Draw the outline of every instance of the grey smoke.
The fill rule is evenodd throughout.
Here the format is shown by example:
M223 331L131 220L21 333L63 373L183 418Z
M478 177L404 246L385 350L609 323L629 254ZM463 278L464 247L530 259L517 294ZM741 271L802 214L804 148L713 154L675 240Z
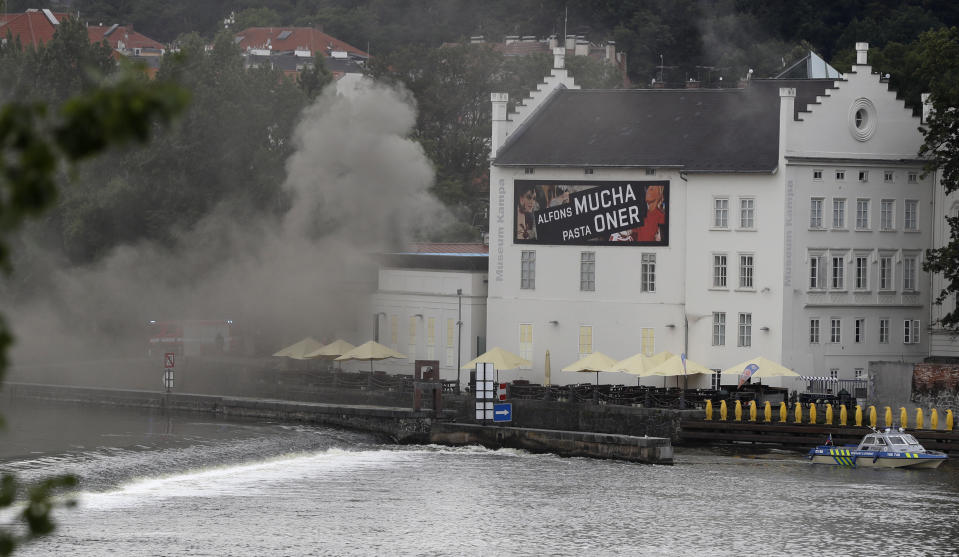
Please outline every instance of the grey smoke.
M281 221L237 221L226 207L213 211L193 229L179 232L175 246L139 245L121 247L92 267L52 270L54 289L35 299L4 303L17 340L12 355L14 368L40 362L103 359L123 353L120 338L145 339L144 327L148 319L232 319L270 342L294 341L308 335L360 342L358 318L376 281L374 254L402 247L409 227L448 223L451 217L428 192L433 180L433 168L418 144L409 138L416 117L414 104L405 92L366 81L342 96L331 86L304 112L293 139L296 150L287 163L287 177L283 187L291 193L292 207Z

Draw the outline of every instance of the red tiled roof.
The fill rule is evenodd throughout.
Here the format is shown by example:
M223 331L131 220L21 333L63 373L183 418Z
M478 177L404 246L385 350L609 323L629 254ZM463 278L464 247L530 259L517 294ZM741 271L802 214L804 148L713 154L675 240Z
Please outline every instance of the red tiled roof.
M239 39L238 44L241 49L255 48L264 49L269 45L274 52L287 52L297 50L308 50L315 56L317 52L327 57L331 51L344 51L364 57L370 57L367 53L345 42L335 38L315 28L303 27L255 27L244 29L234 35ZM281 34L285 34L283 40L279 38Z
M114 26L88 26L87 31L91 42L98 43L105 40L115 49L120 49L119 43L122 42L125 49L141 48L164 49L164 45L140 33L133 30L132 26L118 26L111 32L107 36L107 32Z
M36 47L50 40L56 31L56 27L42 11L29 11L22 13L16 13L0 14L0 40L6 38L9 32L15 38L19 37L20 42L24 47L29 46ZM67 17L66 13L51 13L58 22Z
M451 253L474 254L488 254L490 248L486 245L481 243L416 243L411 246L410 252L415 253Z

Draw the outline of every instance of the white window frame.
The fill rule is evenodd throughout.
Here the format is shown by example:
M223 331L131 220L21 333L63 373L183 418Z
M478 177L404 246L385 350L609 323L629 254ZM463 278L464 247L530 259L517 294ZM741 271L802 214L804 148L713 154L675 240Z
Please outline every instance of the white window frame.
M880 255L878 259L878 290L883 291L895 291L895 270L894 259L892 255Z
M841 291L846 291L845 276L845 262L846 260L844 254L837 255L832 253L830 256L830 267L829 286L830 290Z
M879 318L879 330L878 328L879 335L879 344L889 344L890 338L890 318Z
M728 255L724 253L715 253L711 255L713 259L712 270L712 289L728 289Z
M919 201L914 199L904 200L904 210L903 229L906 231L913 232L918 231L918 217Z
M894 183L895 179L895 175L894 171L890 170L885 170L884 173L884 182L887 183Z
M920 341L919 337L920 335L919 330L920 324L920 320L908 320L904 320L904 331L903 344L918 344Z
M880 199L880 231L895 231L895 199Z
M737 346L742 347L751 347L751 336L752 314L747 312L739 313L738 331L737 340Z
M846 229L846 223L845 219L847 203L847 198L833 198L832 217L832 229Z
M535 250L521 250L521 283L520 288L524 290L535 290L535 274L536 252Z
M755 229L755 198L751 197L740 198L740 229L747 230L751 230Z
M590 251L581 252L580 279L580 290L586 292L591 292L595 291L595 287L596 279L595 274L596 252Z
M712 339L712 346L725 346L726 320L726 312L713 312Z
M728 220L729 216L729 197L715 197L713 200L713 229L729 229L729 224Z
M857 379L862 379L864 376L864 368L854 368L854 378Z
M858 198L856 201L856 216L855 229L861 231L867 231L871 229L870 214L870 199L866 198Z
M656 253L643 253L641 256L641 292L656 293Z
M593 326L589 325L579 325L579 338L578 342L579 350L579 358L581 359L586 357L593 353Z
M808 286L809 290L825 290L827 280L824 273L825 263L825 254L810 254L809 258L808 277Z
M918 264L919 260L917 256L911 255L903 256L903 278L902 283L904 292L914 292L918 291L917 285L918 273Z
M839 377L839 368L830 368L829 373L830 380L831 379L838 379Z
M835 317L830 317L830 344L836 344L841 343L842 334L842 322L841 318Z
M823 179L823 170L821 169L813 169L813 181L822 181Z
M823 222L823 214L824 198L819 197L810 198L810 211L809 228L815 230L820 230L824 229Z
M820 335L821 323L819 317L810 318L809 323L809 340L810 344L820 344Z
M919 183L918 182L918 176L919 176L918 172L912 171L908 173L907 178L907 182L911 184Z
M854 343L861 343L865 342L866 328L866 322L865 318L856 318L854 321Z
M844 181L845 179L845 175L846 171L843 169L836 169L835 172L835 177L836 181Z
M854 288L858 291L865 291L869 290L869 264L870 256L866 254L856 254L854 257Z
M754 290L755 278L755 256L751 253L739 253L739 289L750 290Z
M858 181L861 183L867 183L869 180L869 171L867 170L860 170L858 174Z

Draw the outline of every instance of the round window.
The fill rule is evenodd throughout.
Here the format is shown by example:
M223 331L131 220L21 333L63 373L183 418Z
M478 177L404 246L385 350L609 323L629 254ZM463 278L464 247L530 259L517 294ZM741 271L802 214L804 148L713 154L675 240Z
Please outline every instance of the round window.
M850 108L850 131L854 138L859 141L868 141L875 133L877 126L877 119L875 106L869 99L863 98L854 100Z

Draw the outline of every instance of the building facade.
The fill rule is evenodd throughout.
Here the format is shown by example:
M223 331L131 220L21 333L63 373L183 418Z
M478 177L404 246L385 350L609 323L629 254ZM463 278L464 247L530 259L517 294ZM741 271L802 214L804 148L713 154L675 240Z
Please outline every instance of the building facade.
M540 87L511 114L504 94L493 94L488 341L532 360L533 366L516 377L542 382L546 350L557 369L594 350L617 358L666 350L719 370L759 355L779 361L805 375L857 378L876 360L919 362L928 352L925 330L930 312L930 277L921 271L922 249L932 245L933 179L921 177L919 121L867 64L866 45L860 43L857 63L843 79L757 79L738 89L583 91L563 69L563 49L555 50L555 69ZM690 378L693 386L717 385L718 376ZM581 382L580 377L553 373L554 382ZM600 381L623 383L623 376L600 374Z

